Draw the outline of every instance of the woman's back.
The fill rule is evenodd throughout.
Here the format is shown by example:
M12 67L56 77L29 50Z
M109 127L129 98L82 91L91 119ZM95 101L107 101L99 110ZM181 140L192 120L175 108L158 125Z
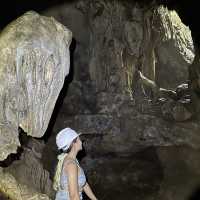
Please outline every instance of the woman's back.
M80 166L78 160L69 159L65 159L67 160L63 162L63 164L60 177L60 190L58 190L56 194L56 199L54 200L70 200L69 196L68 185L68 177L66 171L64 169L67 164L71 163L71 162L76 164L77 165L79 170L78 175L78 183L80 199L82 199L82 189L86 182L86 178L83 170Z

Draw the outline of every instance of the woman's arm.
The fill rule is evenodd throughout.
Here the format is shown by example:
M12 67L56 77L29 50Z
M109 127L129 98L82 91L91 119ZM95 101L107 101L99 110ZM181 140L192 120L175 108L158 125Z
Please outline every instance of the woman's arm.
M97 200L97 199L90 187L88 183L86 181L86 183L83 188L84 191L88 197L92 200Z
M67 174L68 180L68 186L67 190L69 191L70 200L80 200L78 185L78 170L77 165L73 162L71 162L66 164L64 169Z

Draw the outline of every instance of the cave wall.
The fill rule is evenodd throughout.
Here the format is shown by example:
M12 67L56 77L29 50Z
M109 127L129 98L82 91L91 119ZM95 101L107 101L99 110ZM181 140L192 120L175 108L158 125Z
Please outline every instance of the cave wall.
M193 42L189 28L183 24L175 11L170 10L166 7L151 3L146 4L132 1L85 1L80 0L70 3L66 3L43 12L45 16L52 16L72 31L73 35L73 41L71 47L71 60L70 71L62 91L63 102L57 104L54 111L58 109L57 113L52 116L56 120L54 126L50 123L45 147L41 142L30 140L29 146L23 146L24 151L19 160L12 163L7 169L0 172L3 181L9 178L13 184L13 188L20 183L16 191L20 193L20 189L24 188L24 195L38 195L39 199L52 197L54 192L50 189L55 167L57 150L55 143L55 136L60 129L69 126L83 133L85 156L81 162L97 194L102 196L102 199L123 199L125 194L130 198L136 193L135 199L169 199L173 197L177 200L189 195L192 189L198 182L194 177L199 175L199 162L197 156L200 142L199 129L199 98L197 94L199 87L198 78L199 60L195 52ZM184 181L189 178L188 187L184 194L180 194L184 187L179 179ZM46 193L50 197L40 196L37 192ZM189 161L191 153L197 162ZM29 179L34 183L30 191ZM4 186L4 181L0 188L7 190ZM184 170L179 173L174 168ZM195 163L195 167L191 167L191 163ZM183 154L188 156L185 161ZM180 179L186 171L186 176ZM179 185L177 193L175 188ZM179 157L176 163L175 158ZM22 178L22 169L24 177Z
M198 120L191 118L195 115L191 105L185 101L186 95L190 99L187 88L189 79L188 74L188 66L194 61L194 49L193 42L189 28L183 24L175 11L170 11L165 7L152 4L144 5L132 2L109 1L77 1L79 2L65 5L46 11L45 14L53 16L71 29L74 34L75 46L73 57L72 73L73 79L69 85L65 99L58 115L54 128L54 133L66 126L70 126L81 132L87 134L89 139L87 150L98 153L106 153L110 152L125 153L135 152L142 147L181 144L188 144L195 147L199 147L199 138L198 134L199 130ZM159 88L175 91L176 98L172 98L169 94L162 96ZM151 82L150 86L141 83L138 70ZM189 129L191 134L187 133Z
M68 78L69 84L65 91L65 97L57 115L52 135L47 142L43 156L45 166L53 175L56 157L55 136L60 129L69 126L83 133L85 156L81 162L96 192L105 199L123 199L126 193L126 198L145 199L174 199L188 198L198 182L194 177L199 174L199 170L191 168L193 161L188 165L187 160L181 159L174 161L176 156L182 157L182 152L187 152L188 157L193 152L198 155L200 141L199 130L199 97L193 90L190 68L196 78L200 60L194 61L195 53L193 41L189 28L184 25L176 12L165 7L154 4L145 4L127 1L76 1L75 3L65 4L46 11L44 15L53 16L73 31L74 43L72 54L71 74ZM186 189L179 179L184 181L187 177L189 181ZM199 167L198 158L195 162ZM181 179L184 173L188 174ZM46 157L51 154L51 159ZM188 145L192 150L188 151ZM184 187L185 193L181 193ZM174 191L178 187L177 193Z

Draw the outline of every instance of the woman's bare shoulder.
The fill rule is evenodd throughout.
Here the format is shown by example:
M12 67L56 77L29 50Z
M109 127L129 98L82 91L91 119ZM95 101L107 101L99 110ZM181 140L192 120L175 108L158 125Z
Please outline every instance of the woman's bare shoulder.
M78 173L78 168L75 160L71 159L65 159L64 162L64 171L67 176L72 175L76 175L77 177Z
M77 168L77 165L76 160L73 159L66 156L64 160L64 167L67 168Z

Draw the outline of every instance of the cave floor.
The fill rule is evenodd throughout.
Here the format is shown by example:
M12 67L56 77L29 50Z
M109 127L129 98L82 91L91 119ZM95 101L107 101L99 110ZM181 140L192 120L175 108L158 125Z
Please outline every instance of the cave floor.
M128 199L132 200L184 200L200 200L200 165L199 150L195 150L189 147L183 146L172 146L170 147L164 147L148 148L129 157L105 157L96 161L97 165L94 167L93 174L88 174L92 184L94 185L94 189L100 199L105 200L113 199L118 200ZM98 174L102 174L100 178Z

